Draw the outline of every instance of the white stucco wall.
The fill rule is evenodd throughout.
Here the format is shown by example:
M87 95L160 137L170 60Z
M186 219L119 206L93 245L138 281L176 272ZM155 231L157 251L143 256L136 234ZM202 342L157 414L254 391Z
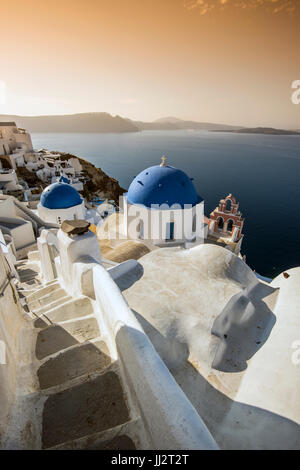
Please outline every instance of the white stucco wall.
M95 235L90 231L80 236L70 237L60 229L57 234L59 252L60 256L56 263L59 263L57 270L61 282L67 292L76 296L81 289L81 280L80 275L75 273L76 265L83 256L90 256L90 262L94 261L101 264L101 256L99 243Z
M198 242L203 241L205 235L204 230L204 201L193 207L182 209L175 205L168 209L150 209L144 206L139 206L128 203L126 196L123 196L124 224L123 228L125 235L132 239L137 239L142 238L151 240L155 243L168 245L167 237L168 223L174 222L174 232L172 241L191 241ZM140 232L140 224L141 220L143 224L143 236ZM196 217L195 232L193 230L194 217Z
M30 134L26 132L27 133L21 132L19 132L15 134L14 133L15 137L17 146L21 145L26 148L26 151L32 151L33 149L31 138Z
M70 158L68 161L68 162L74 169L76 173L80 173L82 170L82 166L77 158Z
M4 294L0 298L0 404L0 447L5 449L5 443L9 426L13 411L13 407L16 399L18 384L21 378L19 373L19 369L26 361L26 357L20 354L20 346L21 330L27 326L23 316L17 292L12 282L9 278L11 274L5 261L1 249L0 251L0 291Z
M32 226L31 222L25 220L20 218L14 217L15 218L9 217L0 217L0 227L3 227L4 234L8 229L8 231L12 238L14 243L15 249L18 251L31 245L35 244L35 237Z
M2 170L0 173L0 180L1 182L6 181L12 182L17 184L18 183L18 179L15 170Z
M6 198L0 199L0 218L3 217L14 217L17 215L16 213L14 201L12 197L8 197Z
M9 154L13 152L17 148L22 148L25 152L33 150L31 138L29 133L20 130L15 126L0 126L1 139L0 144L0 154Z
M46 222L51 223L59 223L60 219L61 223L65 220L71 220L76 218L79 219L85 219L86 213L86 209L83 200L82 203L78 205L65 209L49 209L43 206L39 203L37 207L38 209L38 214L40 218Z

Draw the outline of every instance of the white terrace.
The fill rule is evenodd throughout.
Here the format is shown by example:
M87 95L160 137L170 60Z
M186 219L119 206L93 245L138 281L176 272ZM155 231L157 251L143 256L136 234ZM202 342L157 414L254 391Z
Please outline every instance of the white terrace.
M157 353L124 299L121 290L129 288L142 274L141 265L133 260L118 265L101 259L98 242L92 232L69 236L60 229L57 235L45 229L38 240L39 251L29 252L28 259L16 262L17 272L7 261L7 257L0 249L0 335L2 350L0 369L0 448L5 449L181 449L216 449L217 445L202 420Z

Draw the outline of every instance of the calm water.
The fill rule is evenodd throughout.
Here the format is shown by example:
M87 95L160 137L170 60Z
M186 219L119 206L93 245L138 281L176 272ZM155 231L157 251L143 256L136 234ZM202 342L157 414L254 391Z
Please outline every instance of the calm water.
M240 208L245 218L244 231L245 235L241 252L246 255L248 264L260 274L272 277L286 269L300 265L300 136L241 135L243 134L178 131L145 131L139 133L111 134L32 134L34 147L69 152L88 160L118 180L123 187L127 189L133 177L148 166L159 163L162 154L166 154L168 163L184 170L189 176L193 177L199 194L205 199L205 212L207 216L216 206L220 198L232 193L240 203Z

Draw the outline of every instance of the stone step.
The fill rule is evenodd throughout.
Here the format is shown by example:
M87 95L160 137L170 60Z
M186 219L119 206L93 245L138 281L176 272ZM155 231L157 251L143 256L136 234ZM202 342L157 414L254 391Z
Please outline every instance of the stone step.
M23 283L18 282L17 284L17 288L19 292L19 294L22 294L24 298L28 295L32 293L37 291L40 286L40 284L32 284L30 285Z
M38 250L34 251L29 252L27 256L28 256L28 260L31 261L40 261L40 254Z
M59 385L90 373L99 372L103 370L111 364L111 358L106 344L100 340L100 341L84 343L67 350L48 360L40 366L37 372L40 386L42 390Z
M50 285L59 281L58 280L57 278L55 279L54 279L50 281L48 281L43 284L45 286Z
M48 310L42 314L40 318L36 320L34 326L38 328L44 328L53 323L58 323L81 317L84 317L93 313L93 306L89 298L85 297L81 297L74 300L72 299L54 308Z
M60 288L60 284L57 282L46 286L45 287L41 286L41 288L37 290L33 293L30 293L27 297L26 295L26 299L28 303L38 299Z
M36 273L39 273L40 271L40 263L30 262L27 261L27 262L20 264L16 263L17 271L20 272L27 271L25 270L30 270Z
M91 434L82 438L77 439L52 447L51 450L136 450L137 448L133 440L120 429L123 425L121 425L105 431L99 433ZM113 437L109 437L112 433ZM125 426L127 426L126 422Z
M21 264L26 264L27 260L25 259L20 259L22 260L17 260L15 263L16 266L23 265Z
M136 447L134 443L131 438L126 435L118 435L111 439L103 441L100 441L99 443L87 445L84 450L136 450Z
M100 336L98 325L96 318L92 317L91 318L68 322L60 325L56 324L48 327L42 330L38 333L36 344L36 357L40 360L50 355L58 352L80 343L82 343Z
M58 287L58 288L51 292L41 297L34 300L28 302L28 309L34 312L42 307L48 306L49 304L66 296L67 295L65 291L65 290L60 287Z
M42 448L49 448L90 435L113 428L129 421L130 417L124 393L119 376L114 371L109 371L88 381L58 393L49 396L45 402L43 411L42 428Z
M28 269L20 272L18 269L19 279L20 277L20 282L28 283L26 282L31 281L37 278L38 278L38 273L31 271L33 270Z
M55 308L61 306L63 307L65 304L66 303L72 300L72 297L67 295L66 295L63 297L59 298L56 300L50 303L35 310L34 311L35 316L38 317L39 317L44 314L47 315L47 312L54 309ZM43 328L45 326L44 324Z
M37 290L57 282L57 279L50 281L46 283L41 284L41 283L36 277L34 280L35 282L30 284L22 283L19 281L18 280L17 287L20 293L21 293L25 296L37 291Z

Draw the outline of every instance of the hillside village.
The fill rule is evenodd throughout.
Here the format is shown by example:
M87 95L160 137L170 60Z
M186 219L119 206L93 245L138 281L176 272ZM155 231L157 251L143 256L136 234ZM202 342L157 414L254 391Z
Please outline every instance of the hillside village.
M209 216L205 215L205 202L186 173L168 164L165 157L134 177L127 192L101 170L73 155L43 149L34 151L29 133L10 122L0 124L0 191L0 449L7 449L245 449L300 449L300 410L298 396L299 381L296 334L299 329L299 293L300 267L289 269L272 280L261 276L248 266L242 252L244 220L237 201L231 193L222 199Z
M118 202L119 195L124 192L115 179L110 177L90 163L73 155L44 149L34 150L32 144L30 134L23 129L19 129L14 122L0 122L0 189L2 194L13 195L24 201L33 201L39 199L39 195L46 186L55 182L60 178L64 178L73 187L89 200L95 198L110 199Z

